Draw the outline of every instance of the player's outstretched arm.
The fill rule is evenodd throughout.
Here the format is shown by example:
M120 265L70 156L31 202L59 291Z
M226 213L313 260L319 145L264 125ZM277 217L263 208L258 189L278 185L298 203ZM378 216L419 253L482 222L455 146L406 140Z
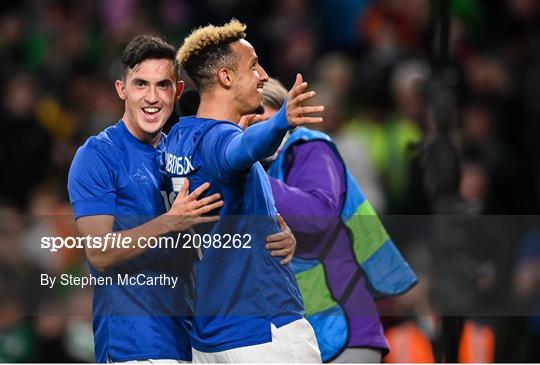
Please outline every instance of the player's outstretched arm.
M256 162L272 155L279 147L283 138L289 129L304 124L321 123L324 118L311 116L314 113L319 113L324 111L324 106L303 106L303 103L311 99L316 95L315 91L307 91L308 86L307 82L303 82L302 76L298 73L295 83L289 92L287 100L279 111L271 118L264 122L253 125L244 132L232 138L227 147L225 154L228 163L235 171L243 171L247 169ZM250 121L254 122L257 117L250 115ZM246 119L239 121L242 128Z
M184 231L198 224L217 221L219 216L202 216L223 205L220 194L214 194L199 200L198 199L209 187L208 182L202 185L190 194L188 194L189 184L187 179L170 210L162 215L146 223L134 228L116 233L121 233L122 237L130 237L132 242L138 242L141 237L147 238L160 236L174 232ZM99 271L104 271L121 263L137 257L146 251L147 247L140 247L136 244L129 248L119 247L108 247L103 248L85 247L85 251L87 258L94 268ZM108 215L95 215L78 218L77 223L77 228L82 235L95 237L104 236L113 231L114 216Z

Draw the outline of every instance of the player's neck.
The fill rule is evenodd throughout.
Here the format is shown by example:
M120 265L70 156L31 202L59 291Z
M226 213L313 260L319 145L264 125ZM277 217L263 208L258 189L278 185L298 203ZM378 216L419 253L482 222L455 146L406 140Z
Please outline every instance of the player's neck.
M226 101L222 98L216 97L212 95L201 95L201 101L197 113L197 117L202 118L209 119L222 120L229 121L237 124L241 117L240 113L231 108L231 103Z
M125 113L122 119L129 133L142 143L150 145L155 148L159 144L161 137L161 130L155 133L147 133L133 125L129 120L129 119Z

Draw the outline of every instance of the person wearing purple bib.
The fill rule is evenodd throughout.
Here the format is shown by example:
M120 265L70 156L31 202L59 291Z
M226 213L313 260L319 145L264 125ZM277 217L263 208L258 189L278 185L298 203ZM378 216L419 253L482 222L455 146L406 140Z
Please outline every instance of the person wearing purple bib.
M277 209L281 212L295 233L299 243L292 265L302 293L308 319L315 329L324 362L380 362L383 355L390 350L369 286L376 297L396 295L410 289L416 282L416 278L397 250L395 250L374 211L367 214L362 209L362 205L369 204L355 181L351 179L344 163L335 146L326 134L304 128L298 128L289 132L276 154L264 162L269 166L270 182ZM266 120L274 116L286 100L287 92L278 80L270 79L263 88L264 104L265 111L261 118ZM357 247L359 242L366 242L367 237L375 244L380 243L383 249L373 250L381 262L394 261L389 267L401 277L397 277L382 270L362 270L363 261L358 259L362 255L366 256L367 246ZM372 287L365 277L375 273L376 280L387 284ZM363 229L350 228L351 215L343 212L355 210L352 217ZM246 128L246 120L241 125Z

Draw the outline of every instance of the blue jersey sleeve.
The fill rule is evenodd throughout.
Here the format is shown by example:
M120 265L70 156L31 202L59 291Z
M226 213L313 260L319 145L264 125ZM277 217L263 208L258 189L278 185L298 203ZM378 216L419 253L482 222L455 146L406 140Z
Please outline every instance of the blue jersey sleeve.
M288 122L285 113L286 101L281 108L273 117L266 121L254 125L246 129L245 133L240 133L234 136L227 145L224 155L227 161L227 165L233 170L237 172L243 171L247 169L256 162L272 155L279 147L286 133L291 127Z
M237 172L229 165L225 156L227 146L231 140L242 133L239 127L228 124L217 124L206 134L201 144L201 151L207 164L208 162L209 172L217 177L220 181L232 181L242 177L244 173L242 172Z
M217 171L219 178L223 180L240 177L246 173L251 167L255 163L271 155L278 149L284 136L291 127L288 123L285 114L285 103L282 108L271 118L267 121L259 123L249 128L243 133L240 128L227 124L223 124L217 125L209 131L203 142L203 149L205 152L206 158L214 167L214 171Z
M88 142L77 151L70 168L68 178L68 189L70 201L74 211L75 219L85 216L96 215L115 215L116 211L116 190L114 184L114 179L113 168L103 154L96 149L89 147Z

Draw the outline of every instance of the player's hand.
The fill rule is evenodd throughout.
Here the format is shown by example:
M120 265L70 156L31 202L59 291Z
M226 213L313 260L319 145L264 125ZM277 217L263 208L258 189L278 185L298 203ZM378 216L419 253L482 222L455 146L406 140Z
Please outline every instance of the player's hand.
M283 265L288 264L293 258L296 247L296 240L292 232L283 219L281 215L278 214L278 223L280 228L280 232L269 236L267 236L267 243L265 247L270 250L272 250L271 255L273 256L286 257L279 262Z
M242 116L238 124L241 128L245 130L246 128L252 124L262 121L263 119L261 114L250 114Z
M198 224L218 221L219 216L202 216L224 205L221 199L221 195L217 193L199 200L197 199L210 187L210 183L204 183L188 195L189 187L189 180L186 179L180 191L170 209L164 216L166 219L166 223L169 227L171 231L184 231Z
M295 126L306 124L322 123L323 119L322 117L308 116L314 113L319 113L324 111L324 106L321 105L317 106L302 106L305 102L311 99L316 95L316 91L307 91L308 83L304 82L301 74L297 74L295 83L288 93L286 109L286 116L290 125Z

